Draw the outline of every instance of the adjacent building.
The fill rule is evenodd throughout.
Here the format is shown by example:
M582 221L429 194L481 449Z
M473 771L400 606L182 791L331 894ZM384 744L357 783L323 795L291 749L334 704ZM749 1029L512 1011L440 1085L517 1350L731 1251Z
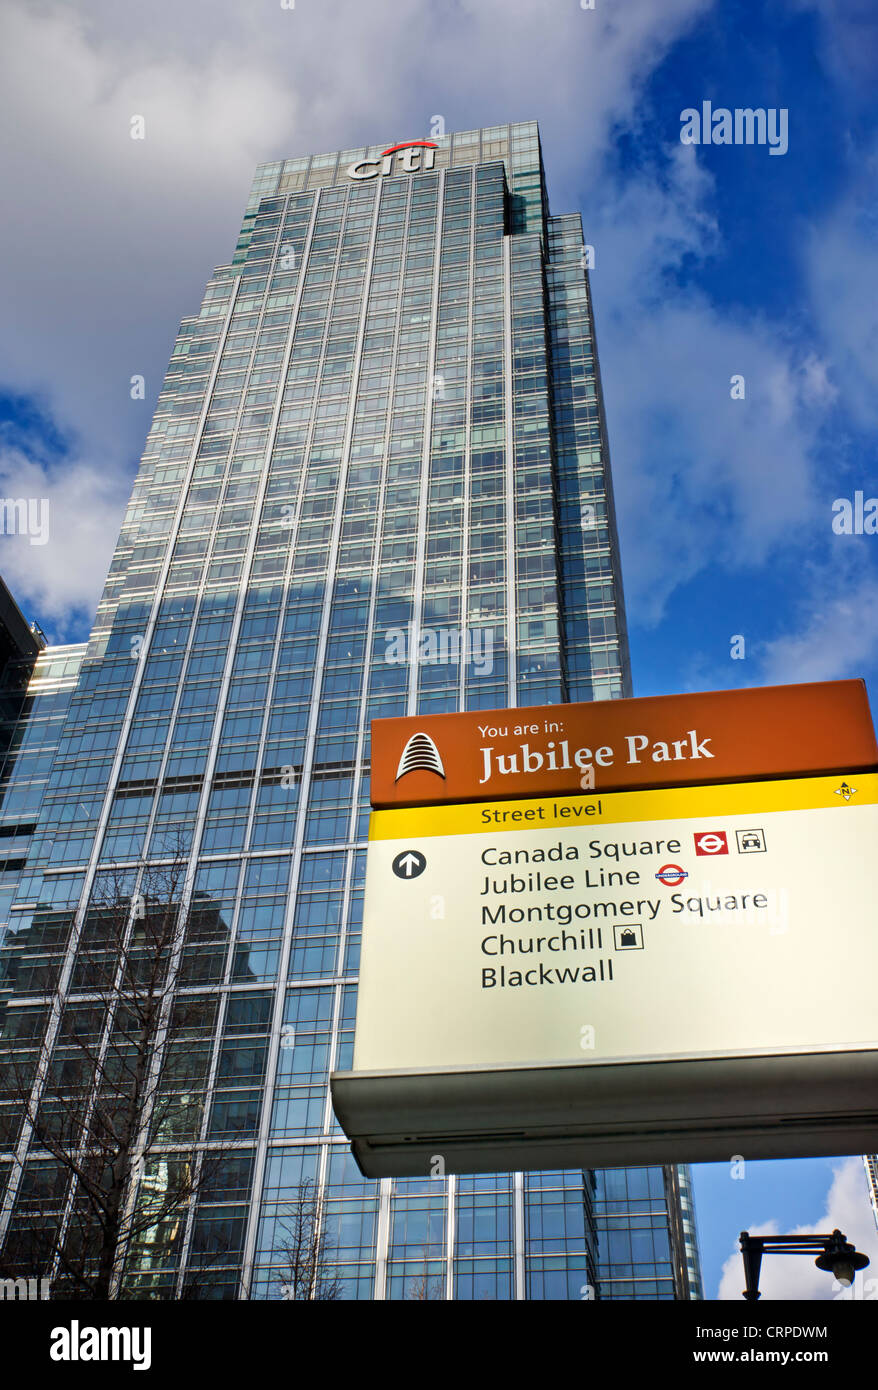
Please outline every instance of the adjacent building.
M217 1174L185 1217L159 1224L128 1253L123 1286L133 1296L289 1297L290 1219L305 1193L320 1237L321 1287L356 1298L699 1298L689 1176L677 1167L364 1182L330 1110L328 1071L346 1066L352 1040L368 807L370 719L378 716L621 697L631 688L607 441L581 217L550 214L536 123L522 123L287 160L259 167L232 262L215 270L198 313L182 321L88 645L41 653L27 687L28 717L11 716L0 825L28 825L0 921L0 1043L29 1064L35 1088L75 1063L74 1032L63 1021L89 1005L87 960L98 900L121 882L134 926L150 867L180 864L180 936L172 962L173 1005L161 1042L181 1104L166 1163L148 1168L138 1200L144 1206L164 1190L171 1164L200 1148L219 1155ZM24 1262L37 1230L47 1251L76 1211L76 1195L25 1124L20 1096L8 1095L0 1109L0 1252Z
M871 1207L877 1227L878 1225L878 1155L865 1155L863 1159Z

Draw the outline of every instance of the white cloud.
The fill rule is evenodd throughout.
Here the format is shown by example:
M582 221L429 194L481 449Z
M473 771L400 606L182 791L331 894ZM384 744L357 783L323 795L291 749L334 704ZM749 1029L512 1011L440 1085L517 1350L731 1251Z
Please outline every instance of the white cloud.
M0 345L0 379L15 391L39 391L62 426L79 434L91 450L113 450L124 468L141 445L148 426L145 409L133 413L128 396L130 375L143 372L154 398L180 317L196 310L213 263L229 258L235 233L233 191L242 205L255 163L283 125L295 121L293 92L242 55L236 63L231 52L193 63L170 51L162 62L144 61L106 40L90 40L83 22L72 9L40 11L15 5L7 7L5 40L0 56L0 83L8 109L3 122L16 136L6 142L2 168L3 184L17 214L5 224L5 254L17 273L3 277L2 312L7 330ZM146 139L130 139L130 119L136 113L146 117Z
M763 678L766 684L826 680L861 676L878 658L878 577L865 567L869 547L878 544L876 538L833 537L835 548L850 547L850 561L845 565L839 559L840 573L833 574L820 567L807 572L808 594L794 613L790 631L759 647L756 652Z
M833 1167L833 1177L823 1212L815 1214L814 1220L782 1232L775 1221L747 1226L751 1234L799 1234L828 1233L838 1228L856 1248L870 1259L871 1266L858 1275L853 1290L844 1290L827 1273L815 1267L814 1256L766 1255L763 1259L759 1285L763 1300L795 1300L812 1301L845 1300L878 1297L878 1233L870 1205L862 1158L850 1157ZM742 1256L738 1247L724 1263L717 1299L741 1301L744 1284Z
M229 257L257 162L425 130L433 113L443 113L448 129L536 115L579 170L603 149L609 126L636 106L636 94L656 62L706 0L673 0L657 15L648 0L628 4L624 24L571 6L546 25L541 7L519 0L466 0L452 7L413 1L300 3L293 12L221 2L185 6L158 0L144 13L119 4L42 5L8 2L0 64L5 126L13 130L0 170L19 213L5 225L6 253L17 274L4 278L3 320L16 329L0 347L0 380L22 391L44 386L63 421L107 442L139 445L143 437L129 423L123 402L129 375L140 370L155 391L179 318L196 308L211 267ZM146 120L146 139L131 140L129 122L136 113Z
M839 113L846 117L838 158L847 176L847 187L827 209L824 217L808 229L803 253L812 309L839 377L844 379L846 404L860 426L872 430L878 423L878 303L872 287L878 282L878 237L876 233L874 188L878 166L878 144L874 137L874 122L864 115L874 99L875 74L878 69L878 13L872 0L789 0L793 8L816 13L820 35L814 51L834 83Z
M854 175L843 197L832 207L820 224L812 228L806 244L805 263L813 313L819 323L838 378L844 382L846 404L856 422L864 429L874 429L878 423L878 297L873 290L878 282L878 234L875 217L875 183L878 172L878 143L853 163ZM876 463L874 455L869 462L871 474L875 475Z
M878 15L872 0L846 0L841 4L836 0L792 0L794 9L814 10L821 18L820 42L816 45L815 55L824 62L828 70L846 87L862 88L871 96L874 88L875 72L878 65Z
M811 347L799 348L785 325L756 315L745 319L715 306L703 292L678 286L674 278L689 258L708 258L719 244L720 230L708 212L713 184L697 164L692 146L675 151L667 177L642 172L635 183L605 191L605 201L587 223L587 239L596 246L596 266L592 280L620 526L626 597L641 624L660 621L670 593L712 564L735 570L756 570L819 518L821 501L817 465L819 433L836 396L826 363ZM732 376L744 377L745 399L732 398Z
M180 317L196 310L210 270L230 257L254 168L258 162L426 131L433 114L443 114L447 130L538 117L559 178L596 167L614 124L637 119L638 96L654 67L709 0L629 0L622 22L605 5L592 12L561 4L547 24L545 7L528 0L460 0L454 5L413 0L299 0L293 10L220 1L180 5L178 0L153 0L148 10L107 0L63 4L7 0L0 60L0 119L10 134L0 155L0 176L10 211L4 220L4 264L16 270L0 283L0 386L22 394L37 394L88 470L130 479ZM97 600L96 563L71 544L69 556ZM137 372L146 377L148 402L137 406L128 399L129 378ZM66 575L59 571L56 583L25 590L29 601L61 592ZM134 114L146 118L146 139L128 138ZM116 512L103 515L109 537L121 521L121 487ZM45 567L62 553L46 546ZM19 561L18 572L27 584L30 569Z
M0 538L0 569L29 619L35 619L51 636L53 629L63 634L74 620L90 619L108 570L130 481L77 459L53 467L14 448L0 446L0 490L4 499L30 499L32 515L41 528L33 534L10 534L13 513L4 512L5 533ZM49 523L42 533L43 520Z
M709 7L708 0L629 0L622 18L608 6L559 5L550 22L533 0L460 0L453 6L421 0L298 0L295 9L155 0L148 12L108 0L62 5L8 0L0 68L6 126L16 132L0 159L0 176L17 212L5 223L5 262L16 269L0 286L0 314L10 329L0 343L0 385L39 395L87 468L108 479L107 534L117 529L127 488L179 318L195 309L211 267L229 258L255 163L425 130L436 113L451 131L498 120L540 118L555 211L587 207L586 236L598 253L593 285L622 537L627 596L639 622L658 622L673 591L712 565L753 571L790 546L821 512L818 434L844 380L868 410L873 397L873 311L861 289L871 253L863 231L850 264L844 210L810 244L813 292L833 355L764 317L740 317L681 284L685 267L714 255L724 235L713 214L714 186L703 157L676 141L677 112L671 113L667 170L645 167L622 181L610 158L618 131L634 132L657 117L641 99L648 79L673 44ZM146 376L148 403L132 403L127 390L134 372ZM746 377L746 401L730 400L730 376ZM133 113L146 117L146 140L128 138Z

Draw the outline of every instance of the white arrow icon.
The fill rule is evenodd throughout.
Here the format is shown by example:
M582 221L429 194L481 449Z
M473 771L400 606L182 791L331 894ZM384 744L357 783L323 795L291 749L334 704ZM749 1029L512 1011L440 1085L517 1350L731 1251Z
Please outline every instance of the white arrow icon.
M393 873L398 877L409 879L419 876L426 867L426 859L422 854L412 851L405 851L397 855L392 862Z

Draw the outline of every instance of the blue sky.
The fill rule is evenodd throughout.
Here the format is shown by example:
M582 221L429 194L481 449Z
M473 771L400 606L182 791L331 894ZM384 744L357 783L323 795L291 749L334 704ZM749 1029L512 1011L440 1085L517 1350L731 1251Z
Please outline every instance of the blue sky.
M690 416L711 412L714 430L735 432L739 489L729 488L727 468L692 499L707 536L721 518L722 556L700 564L689 580L680 572L656 622L646 622L637 601L630 608L635 685L640 694L822 676L863 675L874 688L876 653L874 615L855 642L842 608L859 594L874 603L876 538L832 534L832 500L878 491L874 404L864 398L863 380L874 375L876 270L875 133L878 26L873 18L861 36L873 59L870 82L829 60L829 38L819 12L805 6L735 4L708 8L668 54L644 88L636 129L610 145L606 163L610 177L628 191L667 170L669 133L685 105L787 107L791 146L784 156L769 156L766 147L700 146L696 159L705 179L698 208L712 222L702 237L657 265L652 288L663 309L689 307L679 327L688 334L683 349L673 337L673 359L691 378ZM834 235L836 207L850 218L849 240L870 252L862 294L874 302L870 329L871 365L844 342L844 324L824 315L825 281L844 276L844 246ZM663 439L649 458L671 468L671 489L692 484L691 427L683 418L685 388L654 389L648 410L639 402L638 411ZM632 569L625 524L637 535L649 528L657 498L650 494L648 511L632 496L618 452L618 426L626 411L624 365L606 382L623 526L623 565ZM754 515L745 490L775 464L784 482ZM638 366L664 386L661 336L654 333ZM746 399L733 402L718 375L722 358L729 371L745 374ZM730 660L730 636L746 636L746 660ZM704 350L717 368L715 382L697 361ZM697 547L682 518L681 553ZM594 288L600 332L603 285L597 273ZM790 413L770 409L773 386ZM588 223L588 196L579 195ZM815 389L802 389L809 371Z
M256 162L425 133L437 112L451 131L513 119L539 119L553 211L580 210L595 257L592 284L615 480L636 695L860 675L878 691L878 536L833 534L832 501L878 494L878 81L878 17L870 0L630 0L584 9L574 0L298 0L294 8L157 0L151 6L7 0L0 60L5 125L14 132L0 160L7 205L0 317L0 466L6 496L49 496L53 521L49 545L2 536L2 571L24 609L58 642L87 635L178 321L196 308L211 267L229 259ZM750 1164L742 1181L717 1164L695 1172L707 1295L715 1297L738 1230L763 1223L795 1228L843 1211L851 1237L874 1241L874 1225L856 1165L820 1161ZM788 110L790 149L680 144L681 112L709 100L716 106ZM832 1294L786 1270L764 1287L808 1298ZM147 140L128 139L131 114L145 114ZM129 399L131 374L145 375L146 400ZM732 400L730 378L744 375L746 398ZM744 636L746 659L731 660L731 639Z

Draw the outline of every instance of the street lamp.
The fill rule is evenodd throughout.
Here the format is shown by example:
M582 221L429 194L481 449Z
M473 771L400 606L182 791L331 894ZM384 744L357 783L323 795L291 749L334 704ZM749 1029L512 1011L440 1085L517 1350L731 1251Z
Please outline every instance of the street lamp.
M764 1253L788 1254L818 1254L815 1265L822 1270L832 1273L838 1283L845 1287L852 1285L857 1271L865 1268L870 1262L868 1257L858 1252L836 1228L831 1234L751 1236L746 1230L740 1234L740 1244L744 1265L746 1288L743 1294L744 1300L755 1301L761 1297L758 1286L762 1258Z

